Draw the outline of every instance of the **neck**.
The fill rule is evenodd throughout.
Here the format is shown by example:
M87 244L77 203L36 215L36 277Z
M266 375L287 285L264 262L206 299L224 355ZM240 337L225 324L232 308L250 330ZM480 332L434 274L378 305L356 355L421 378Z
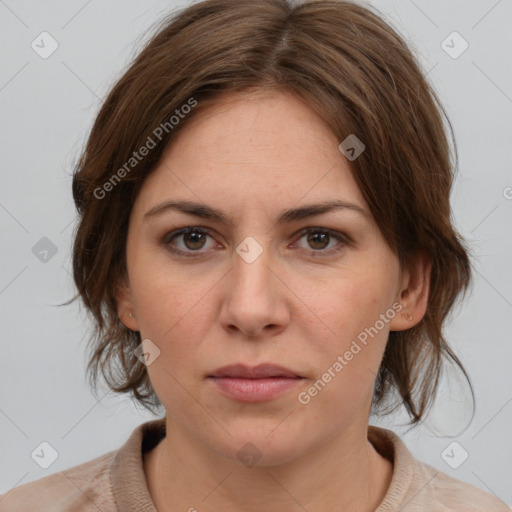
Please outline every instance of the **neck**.
M382 500L390 484L392 473L392 463L379 454L364 435L356 438L351 433L338 436L314 451L281 465L260 467L246 467L238 461L224 458L201 445L167 417L167 436L144 458L149 490L158 512L170 512L196 509L201 512L222 510L232 512L246 509L249 503L252 511L279 512L283 510L298 512L320 510L327 512L338 510L364 512L374 511Z

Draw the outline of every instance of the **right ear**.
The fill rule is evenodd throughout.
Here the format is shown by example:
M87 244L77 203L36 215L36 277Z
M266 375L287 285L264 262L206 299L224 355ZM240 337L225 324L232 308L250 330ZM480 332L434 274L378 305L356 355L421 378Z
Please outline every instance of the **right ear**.
M123 279L118 285L116 289L116 297L118 317L125 326L134 331L139 331L139 328L134 308L134 303L130 287L126 279Z

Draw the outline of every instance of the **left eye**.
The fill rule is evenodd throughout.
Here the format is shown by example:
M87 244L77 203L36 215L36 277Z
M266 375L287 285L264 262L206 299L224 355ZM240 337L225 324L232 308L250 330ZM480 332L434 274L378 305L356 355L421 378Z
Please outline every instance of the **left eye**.
M313 248L313 252L331 252L332 249L339 250L341 247L332 246L326 250L325 250L333 239L341 243L342 247L346 241L346 240L342 235L326 229L318 228L308 228L302 231L300 239L306 237L307 243Z
M163 244L172 252L180 255L189 256L199 256L203 251L199 251L205 247L207 237L214 238L205 230L198 227L187 227L168 234L164 238ZM306 251L315 256L319 256L340 250L348 243L348 238L342 234L323 228L306 228L300 234L299 240L305 238L312 249L305 248ZM172 243L173 240L181 238L183 246L181 248ZM329 246L333 240L338 241L338 245ZM213 243L210 249L215 245Z

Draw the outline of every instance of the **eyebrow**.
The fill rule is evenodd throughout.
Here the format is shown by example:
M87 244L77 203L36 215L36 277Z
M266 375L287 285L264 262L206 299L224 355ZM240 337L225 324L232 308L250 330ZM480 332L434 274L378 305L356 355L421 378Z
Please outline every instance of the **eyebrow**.
M235 222L226 215L223 211L204 204L181 200L183 201L167 201L155 206L145 213L144 219L154 218L170 211L176 211L201 218L219 222L231 227L235 227ZM309 204L283 211L279 216L277 220L278 225L299 221L308 218L339 210L347 210L356 212L362 215L368 219L371 219L371 214L366 210L358 205L342 200L331 200L320 203Z

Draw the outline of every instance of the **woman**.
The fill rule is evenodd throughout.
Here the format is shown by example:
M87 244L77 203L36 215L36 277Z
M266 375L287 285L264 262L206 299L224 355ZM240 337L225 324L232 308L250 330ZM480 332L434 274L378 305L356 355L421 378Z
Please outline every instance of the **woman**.
M73 263L78 295L96 320L90 367L93 384L101 373L114 391L131 394L152 411L162 405L166 416L139 426L121 448L86 463L14 489L1 498L2 510L103 511L335 511L504 511L509 509L499 499L415 459L400 439L390 430L368 425L370 412L385 414L404 404L414 426L424 419L435 396L443 356L450 358L466 372L443 338L442 326L456 299L470 285L471 267L465 244L451 223L449 198L454 172L441 114L445 112L403 40L375 12L354 3L330 0L311 1L293 5L283 0L205 0L170 16L110 92L97 118L74 175L73 193L80 220L75 235Z

